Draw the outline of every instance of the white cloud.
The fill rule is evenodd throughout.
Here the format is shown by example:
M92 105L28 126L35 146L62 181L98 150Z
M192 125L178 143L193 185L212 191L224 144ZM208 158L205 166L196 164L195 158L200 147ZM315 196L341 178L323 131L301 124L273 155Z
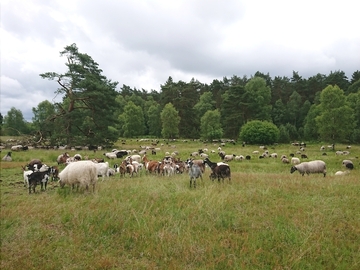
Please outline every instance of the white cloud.
M119 82L119 88L124 84L138 89L159 90L170 75L174 80L190 81L193 77L204 83L210 83L214 79L221 79L225 76L251 76L257 71L268 73L272 76L291 76L293 71L298 71L300 75L306 77L320 73L327 74L331 71L342 70L350 77L354 71L359 70L360 56L360 33L357 28L360 23L360 18L357 14L360 6L356 1L348 0L341 1L309 0L300 1L278 0L232 0L228 1L202 0L169 1L161 0L132 0L116 1L54 0L50 1L32 0L3 0L1 4L1 112L4 116L12 106L21 109L26 119L30 120L32 116L31 108L36 106L45 99L51 100L55 97L56 83L43 80L38 74L49 71L63 72L65 68L65 59L58 56L65 46L76 43L80 51L89 55L96 61L109 79Z

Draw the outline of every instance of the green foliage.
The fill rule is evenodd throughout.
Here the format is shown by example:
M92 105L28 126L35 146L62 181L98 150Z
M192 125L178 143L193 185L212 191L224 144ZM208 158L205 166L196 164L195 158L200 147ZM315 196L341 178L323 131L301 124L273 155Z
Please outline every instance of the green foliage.
M130 102L128 102L124 109L123 118L124 119L123 134L124 137L130 138L142 135L144 134L145 125L143 112L141 107L140 106L136 106L131 100Z
M346 104L346 99L343 91L337 86L332 86L328 85L321 93L319 109L320 109L320 114L315 118L319 134L322 140L331 143L350 141L349 140L356 125L354 117L354 110Z
M266 85L265 79L258 77L254 77L246 84L245 88L245 92L243 96L245 117L245 121L252 120L271 120L271 111L272 107L270 103L271 99L271 91L270 87Z
M254 120L247 123L241 127L239 139L247 143L252 144L263 144L267 145L272 144L279 141L280 132L278 128L272 123L267 121Z
M60 74L53 72L47 72L39 75L43 78L56 81L60 87L56 92L63 95L63 103L56 103L56 112L52 118L57 125L61 125L62 128L57 131L56 135L58 139L65 138L68 145L72 145L82 143L96 145L106 144L111 144L116 141L118 137L111 133L107 134L108 126L116 124L116 117L113 113L116 109L117 104L115 100L117 94L115 90L117 82L112 82L102 75L102 70L98 68L98 64L88 55L79 52L75 43L64 48L60 55L66 57L67 61L66 65L67 69L66 73Z
M160 137L161 135L161 128L162 130L160 115L160 105L156 104L157 105L151 105L148 110L147 113L148 119L149 135L157 137Z
M221 117L220 112L217 110L208 110L201 119L201 135L202 139L209 140L217 139L221 139L223 135L223 130L220 123Z
M172 139L177 138L179 135L179 127L180 119L178 111L176 110L172 104L173 103L168 103L161 112L160 116L162 123L162 129L161 133L163 137L163 138Z
M25 120L21 111L21 110L17 109L13 106L8 112L3 119L4 122L3 127L3 135L16 136L22 135L24 134L28 134L28 128Z

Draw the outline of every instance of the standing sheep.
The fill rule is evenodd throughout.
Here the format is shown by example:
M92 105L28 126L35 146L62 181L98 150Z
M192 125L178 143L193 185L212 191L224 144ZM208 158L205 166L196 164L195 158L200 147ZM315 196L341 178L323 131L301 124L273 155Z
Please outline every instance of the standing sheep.
M342 163L342 165L346 167L346 168L351 170L354 169L354 166L352 161L350 160L343 160Z
M95 187L97 180L97 168L94 162L90 161L80 161L71 163L65 167L65 169L60 172L59 177L60 178L59 183L62 188L66 184L73 186L76 185L81 185L86 187L86 190L88 190L90 185L94 186L93 187L93 191L95 191Z
M320 160L316 160L308 162L303 162L297 165L292 166L290 170L290 172L291 174L295 172L297 170L303 177L305 173L309 175L311 173L321 173L325 176L324 177L326 176L326 164L324 161Z

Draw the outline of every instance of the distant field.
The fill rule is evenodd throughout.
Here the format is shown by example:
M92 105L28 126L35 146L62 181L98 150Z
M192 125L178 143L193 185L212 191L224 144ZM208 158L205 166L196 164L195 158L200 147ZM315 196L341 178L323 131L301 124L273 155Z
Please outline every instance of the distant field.
M1 162L1 269L360 269L360 213L359 209L360 195L360 146L352 144L349 156L336 156L335 152L326 150L327 155L323 156L319 144L308 144L305 151L309 160L322 159L327 163L328 174L325 178L321 175L300 176L298 172L290 174L290 164L283 164L278 157L295 153L300 148L290 145L279 145L267 148L270 153L277 152L278 158L259 159L257 154L252 154L253 150L263 151L257 146L246 146L226 144L222 149L228 154L251 155L251 160L231 161L232 181L223 183L209 181L210 169L206 169L203 181L199 181L196 189L189 189L189 178L187 174L166 177L155 175L148 175L143 172L138 176L121 178L117 175L98 183L95 194L82 191L76 192L67 187L61 190L56 182L51 182L46 191L29 195L28 190L24 187L21 167L33 158L39 158L49 165L56 165L56 157L65 151L53 150L33 150L12 153L13 162ZM182 160L188 158L190 153L202 148L217 151L218 145L177 141L160 147L156 155L147 154L150 159L160 160L168 152L178 151ZM344 169L341 165L342 159L352 159L356 168L348 175L340 177L334 176L335 172ZM124 145L119 143L115 148L132 150L148 143L128 139ZM78 153L89 158L102 157L107 150L98 151L69 151L71 155ZM220 161L219 155L208 153L212 161ZM346 150L346 145L336 145L336 150ZM111 167L122 160L109 160ZM5 155L8 149L4 149L1 154Z

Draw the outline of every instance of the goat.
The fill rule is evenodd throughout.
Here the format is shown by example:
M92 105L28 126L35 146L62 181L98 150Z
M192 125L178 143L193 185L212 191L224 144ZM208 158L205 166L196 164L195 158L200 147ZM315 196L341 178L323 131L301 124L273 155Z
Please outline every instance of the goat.
M31 188L33 191L33 193L35 193L35 189L38 183L42 184L41 185L41 190L46 190L47 184L49 177L50 171L50 167L47 167L49 168L45 171L36 171L28 175L29 190L29 194L31 194Z
M200 167L196 164L194 164L192 159L190 159L187 164L188 164L189 168L190 182L190 188L192 187L192 183L195 189L196 187L196 179L199 178L202 180L202 172Z
M62 154L57 157L57 161L58 165L62 164L66 164L67 159L70 158L70 155L66 152Z
M220 177L224 183L224 178L228 178L230 182L231 180L231 173L229 165L222 163L224 164L220 164L212 162L211 162L208 158L204 159L204 163L205 163L211 168L212 172L212 174L210 174L210 179L215 180L213 179L218 178L219 183L220 181Z

